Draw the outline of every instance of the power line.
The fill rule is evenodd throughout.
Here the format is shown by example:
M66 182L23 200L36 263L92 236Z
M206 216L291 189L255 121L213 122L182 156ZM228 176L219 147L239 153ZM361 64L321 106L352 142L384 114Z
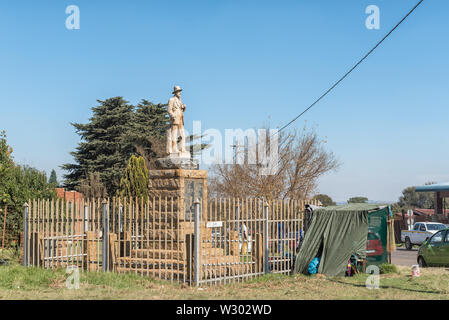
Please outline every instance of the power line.
M407 15L398 22L393 29L390 30L366 55L360 60L342 77L331 87L314 102L311 105L285 125L278 130L279 133L286 128L294 122L314 106L336 87L348 76L369 56L398 28L408 17L410 15L415 11L424 0L420 0L407 14Z

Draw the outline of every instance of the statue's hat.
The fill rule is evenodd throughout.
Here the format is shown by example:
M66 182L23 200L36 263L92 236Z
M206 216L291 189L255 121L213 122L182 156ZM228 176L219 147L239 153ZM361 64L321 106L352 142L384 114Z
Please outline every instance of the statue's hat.
M177 92L182 91L182 88L179 86L174 86L174 89L172 93L173 93L173 94Z

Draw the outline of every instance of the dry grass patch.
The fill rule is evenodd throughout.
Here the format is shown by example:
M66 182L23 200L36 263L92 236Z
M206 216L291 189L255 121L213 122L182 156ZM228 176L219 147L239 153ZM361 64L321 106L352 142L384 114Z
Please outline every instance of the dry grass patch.
M45 270L37 268L26 268L19 266L0 267L0 299L87 299L91 300L102 299L151 299L155 300L164 299L214 299L225 300L234 299L255 300L278 299L384 299L388 300L401 299L449 299L449 270L442 268L430 268L422 269L422 276L418 278L412 278L410 269L405 267L398 267L398 273L380 275L380 290L368 290L364 284L368 276L365 274L347 278L342 277L332 278L321 276L309 276L301 275L287 276L274 274L252 279L244 282L198 288L192 287L182 284L159 281L133 274L94 273L89 272L81 273L80 290L70 290L65 287L65 281L67 276L63 270Z

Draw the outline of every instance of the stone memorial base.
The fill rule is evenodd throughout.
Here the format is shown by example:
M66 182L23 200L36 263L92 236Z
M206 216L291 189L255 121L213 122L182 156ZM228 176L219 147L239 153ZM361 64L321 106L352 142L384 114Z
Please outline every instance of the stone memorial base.
M173 208L177 215L176 219L180 221L188 221L194 218L189 216L193 212L191 208L195 200L198 199L202 202L202 220L206 222L207 216L207 207L206 203L207 193L207 170L198 170L198 161L190 159L190 153L180 153L172 154L165 158L161 158L157 160L158 170L149 170L149 194L150 198L163 199L168 198L169 201L172 198L177 200L177 207Z
M170 156L165 158L160 158L156 160L157 164L160 169L177 169L194 170L198 170L199 168L199 164L197 160L189 158L191 156L183 157L174 156Z
M148 255L158 257L170 257L173 261L166 264L161 260L166 267L163 271L172 274L177 278L192 279L192 258L191 253L193 249L194 219L194 210L193 205L196 199L200 199L202 216L200 229L204 241L212 239L211 228L206 228L207 214L207 170L199 170L182 169L182 167L193 167L192 162L188 159L165 158L159 159L160 169L149 171L150 220L149 227L151 231L145 237L151 244L148 250ZM176 268L169 266L175 261ZM158 268L155 273L161 272ZM151 221L159 221L155 224Z

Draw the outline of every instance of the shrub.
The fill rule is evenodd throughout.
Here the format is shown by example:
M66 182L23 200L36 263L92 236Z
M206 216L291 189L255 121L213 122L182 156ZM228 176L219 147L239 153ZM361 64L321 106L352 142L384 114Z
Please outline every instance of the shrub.
M385 263L386 264L382 264L379 266L380 272L380 274L396 273L400 273L399 272L396 266L396 265Z
M148 195L149 172L145 164L145 161L143 157L136 157L133 154L129 160L123 176L120 182L120 186L119 195L123 197L135 197L147 199Z

